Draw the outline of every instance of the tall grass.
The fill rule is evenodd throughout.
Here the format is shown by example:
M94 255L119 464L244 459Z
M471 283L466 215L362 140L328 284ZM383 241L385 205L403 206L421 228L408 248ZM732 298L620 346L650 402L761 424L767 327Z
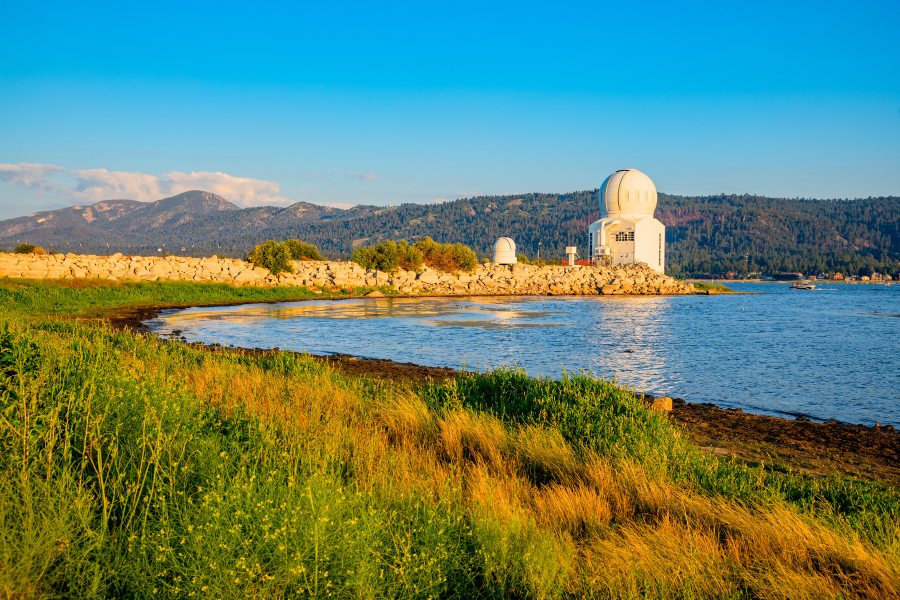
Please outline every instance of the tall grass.
M830 516L835 524L862 531L871 538L886 541L896 537L896 519L900 512L900 497L893 491L883 492L881 486L837 477L813 478L746 466L735 462L711 459L690 442L661 414L648 410L643 402L627 391L611 383L584 376L567 377L559 381L532 378L517 370L500 369L475 377L462 376L450 384L427 386L421 396L435 410L468 409L491 414L509 425L549 425L565 439L580 456L590 454L635 460L649 473L667 478L686 488L743 502L787 502L802 510Z
M418 388L342 375L312 358L285 353L258 355L202 350L96 324L36 317L30 309L3 303L0 316L0 589L7 597L195 597L282 597L299 595L347 597L527 596L688 597L896 597L900 581L900 499L895 489L838 478L811 479L749 467L699 453L667 420L618 387L579 376L558 382L532 379L514 371L498 371ZM72 289L52 292L73 302L63 313L89 309ZM128 302L134 292L125 287L102 293L101 300Z

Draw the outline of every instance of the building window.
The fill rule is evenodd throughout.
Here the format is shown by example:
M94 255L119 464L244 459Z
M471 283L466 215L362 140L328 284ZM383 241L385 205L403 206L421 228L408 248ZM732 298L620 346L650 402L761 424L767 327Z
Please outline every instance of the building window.
M615 241L619 242L623 242L634 241L634 231L620 231L615 234Z
M589 232L589 256L591 259L594 255L594 253L593 232Z

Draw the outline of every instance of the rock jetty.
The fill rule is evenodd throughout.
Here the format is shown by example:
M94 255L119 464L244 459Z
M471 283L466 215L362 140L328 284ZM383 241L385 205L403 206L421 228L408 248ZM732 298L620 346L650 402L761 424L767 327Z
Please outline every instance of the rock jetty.
M369 270L349 261L297 261L293 263L294 272L274 275L268 270L239 259L212 257L189 257L125 256L121 254L106 256L66 254L22 254L0 253L0 277L42 279L100 279L114 281L152 281L165 280L227 283L240 286L302 286L317 290L384 286L404 295L658 295L695 293L696 289L691 285L651 270L642 264L614 267L584 266L482 265L470 273L448 273L424 267L420 272L409 271L385 272Z

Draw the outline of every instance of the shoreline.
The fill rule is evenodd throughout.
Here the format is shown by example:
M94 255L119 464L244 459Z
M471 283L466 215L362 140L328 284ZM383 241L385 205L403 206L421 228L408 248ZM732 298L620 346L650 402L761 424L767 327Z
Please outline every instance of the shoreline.
M883 483L895 487L900 487L900 431L891 426L853 424L832 420L819 423L802 417L792 419L721 407L711 403L696 403L673 397L670 419L681 427L687 436L706 452L777 470L794 471L815 477L839 474ZM254 354L285 352L308 355L348 375L369 377L416 385L427 380L442 381L458 376L458 371L449 367L435 367L385 359L364 358L342 354L316 355L288 350L230 347L191 343L209 350ZM189 305L146 306L113 309L101 317L117 329L150 334L146 321L156 317L163 310L204 306L196 303ZM655 399L654 395L631 391L649 403ZM217 306L262 303L237 301L213 304ZM353 298L303 298L296 301L319 299L336 300ZM185 344L180 338L157 338ZM264 303L290 301L273 300Z

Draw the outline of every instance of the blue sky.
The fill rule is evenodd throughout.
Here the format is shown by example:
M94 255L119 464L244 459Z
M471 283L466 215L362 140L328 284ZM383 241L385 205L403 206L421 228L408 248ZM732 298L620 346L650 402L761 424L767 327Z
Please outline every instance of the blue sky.
M336 205L434 202L468 195L567 191L597 187L611 170L632 166L649 173L661 191L686 194L751 193L792 197L857 197L900 193L900 2L600 3L254 3L30 3L10 1L0 4L0 218L114 197L149 200L190 188L211 189L244 206L302 201Z

